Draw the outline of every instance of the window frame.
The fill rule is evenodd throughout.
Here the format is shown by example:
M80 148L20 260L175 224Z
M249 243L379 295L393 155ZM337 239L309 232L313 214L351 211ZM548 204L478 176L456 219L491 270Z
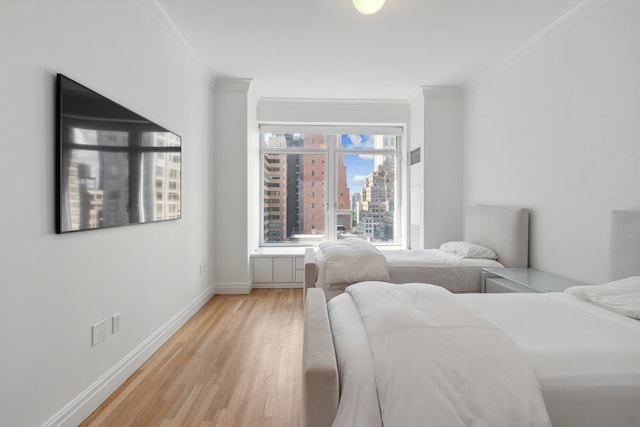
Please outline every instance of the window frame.
M317 246L321 243L265 242L264 234L265 226L265 175L266 171L264 159L265 154L282 154L299 155L320 154L326 156L325 198L323 202L325 209L325 226L324 241L333 241L338 239L338 204L339 196L337 164L339 156L352 155L395 155L394 224L394 240L387 242L376 241L371 243L376 246L393 247L404 247L405 243L406 212L408 211L403 203L403 178L406 171L403 163L404 135L404 125L320 125L278 124L260 123L259 128L259 148L258 153L260 169L259 196L259 247L302 247ZM325 136L325 148L283 147L265 147L263 136L265 133L282 134L321 134ZM364 149L344 148L337 143L342 135L390 135L395 136L396 145L394 149ZM361 192L360 188L359 190L349 194L350 201L353 194ZM350 206L352 212L354 207Z

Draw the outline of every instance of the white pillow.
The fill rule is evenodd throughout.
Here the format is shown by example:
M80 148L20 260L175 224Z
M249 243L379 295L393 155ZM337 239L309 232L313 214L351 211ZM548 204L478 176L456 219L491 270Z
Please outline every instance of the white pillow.
M390 281L388 267L385 257L379 250L369 243L356 237L323 243L319 246L324 258L324 288L329 289L343 289L350 284L363 281Z
M497 255L492 249L469 242L461 241L450 241L442 244L439 249L445 252L451 253L466 258L479 258L495 260L499 257Z
M633 318L640 319L640 276L633 276L627 278L599 285L584 285L571 287L565 290L565 292L605 308L611 311Z

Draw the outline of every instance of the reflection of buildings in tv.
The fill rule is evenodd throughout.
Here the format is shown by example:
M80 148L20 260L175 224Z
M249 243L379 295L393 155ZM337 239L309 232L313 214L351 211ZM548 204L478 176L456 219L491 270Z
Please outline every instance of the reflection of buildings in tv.
M167 213L164 219L176 219L181 217L181 153L168 153L166 156L166 179L168 188L166 205L167 209ZM164 134L164 138L169 138L166 142L166 146L180 146L181 142L177 136L173 134Z
M105 226L123 225L130 223L130 215L134 217L136 222L146 222L165 219L175 219L180 217L181 179L180 168L181 162L179 153L140 152L139 157L130 158L126 152L100 152L101 180L104 196L103 222ZM178 146L179 142L175 135L170 135L175 140L167 140L167 134L161 133L148 133L141 136L152 146ZM137 180L140 185L146 182L146 188L134 188L137 197L130 201L130 179L136 179L129 176L130 168L129 161L137 161L140 166ZM126 141L122 144L114 144L113 137L128 138L132 135L115 132L102 131L98 133L100 138L109 138L109 145L126 145Z
M179 153L144 153L142 163L142 173L148 175L141 181L149 184L149 188L143 188L141 192L140 215L145 221L181 218L181 175L180 171L181 161ZM146 136L151 138L150 145L155 146L177 146L181 143L174 134L154 133Z
M132 135L126 132L116 131L98 131L84 132L80 129L74 129L76 137L81 136L88 149L77 148L69 151L68 167L66 172L65 203L67 211L63 220L69 222L68 229L73 230L126 225L130 223L130 214L136 216L142 222L163 219L175 219L181 216L181 192L180 153L141 152L138 158L141 167L140 174L152 174L156 176L138 176L138 182L147 182L151 188L136 190L138 200L130 201L129 188L130 158L126 148ZM180 142L178 136L172 134L151 132L143 135L145 145L160 147L179 146ZM100 146L111 147L125 147L122 151L114 150L101 150ZM131 204L138 206L138 213L132 210Z
M101 226L102 220L103 196L103 191L96 189L87 189L89 207L87 211L87 221L86 228L97 228Z
M77 150L73 150L70 155L67 181L68 183L67 189L68 205L69 206L68 217L71 229L85 229L96 228L101 225L102 200L103 192L96 188L96 179L91 173L91 166L86 163L82 163L78 162L78 154Z
M80 222L80 188L78 176L78 166L77 151L75 150L70 151L68 167L66 172L67 176L66 196L67 200L66 206L68 206L67 216L69 223L69 229L78 229Z
M103 226L108 227L129 224L129 215L128 211L129 197L128 187L129 177L129 171L128 154L121 152L100 152L100 182L102 183L103 195ZM100 132L101 136L109 132Z

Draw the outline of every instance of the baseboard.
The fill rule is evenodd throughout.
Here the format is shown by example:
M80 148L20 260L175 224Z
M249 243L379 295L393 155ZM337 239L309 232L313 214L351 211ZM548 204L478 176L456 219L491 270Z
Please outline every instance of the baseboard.
M56 426L77 426L83 421L122 384L181 327L215 294L215 288L211 286L170 319L131 352L67 405L43 424L43 427Z
M215 294L249 294L252 288L251 284L246 282L229 282L225 283L218 283L214 285Z

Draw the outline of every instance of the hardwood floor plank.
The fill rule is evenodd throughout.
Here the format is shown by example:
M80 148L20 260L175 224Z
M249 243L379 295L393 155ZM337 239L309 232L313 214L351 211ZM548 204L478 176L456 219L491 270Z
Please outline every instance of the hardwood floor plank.
M110 426L279 426L299 426L301 417L301 373L303 314L301 289L257 289L248 295L216 295L198 312L93 413L82 423L81 427Z

